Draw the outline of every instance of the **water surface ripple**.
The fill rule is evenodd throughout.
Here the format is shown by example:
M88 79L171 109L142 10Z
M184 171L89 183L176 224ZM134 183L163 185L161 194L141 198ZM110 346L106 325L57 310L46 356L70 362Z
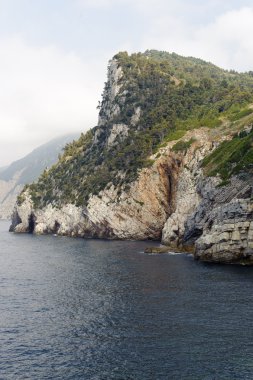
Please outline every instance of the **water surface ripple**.
M48 236L18 235L7 233L8 222L0 222L0 380L46 379L63 380L91 379L96 380L155 380L159 379L186 380L240 380L253 379L253 320L252 297L253 268L230 266L207 265L196 262L188 255L148 255L143 253L146 242L131 242L87 240Z

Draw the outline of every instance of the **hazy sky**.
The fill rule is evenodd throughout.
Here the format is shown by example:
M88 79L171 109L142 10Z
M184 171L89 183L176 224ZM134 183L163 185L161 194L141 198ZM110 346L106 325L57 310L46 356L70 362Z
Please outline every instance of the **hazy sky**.
M70 132L83 131L95 125L97 121L97 104L100 99L106 77L106 69L108 60L121 49L131 52L144 51L148 49L159 49L202 58L225 68L241 71L253 70L253 0L91 0L0 0L0 124L1 128L0 147L0 167L28 153L37 146L57 136Z

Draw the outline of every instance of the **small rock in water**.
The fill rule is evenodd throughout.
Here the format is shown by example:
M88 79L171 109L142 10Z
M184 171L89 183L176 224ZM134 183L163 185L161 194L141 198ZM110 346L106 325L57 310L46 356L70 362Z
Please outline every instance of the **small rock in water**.
M193 247L191 246L187 246L179 248L167 246L161 246L159 247L147 247L144 252L147 253L192 253L193 251Z
M144 252L147 253L168 253L170 251L169 247L163 246L161 247L147 247Z

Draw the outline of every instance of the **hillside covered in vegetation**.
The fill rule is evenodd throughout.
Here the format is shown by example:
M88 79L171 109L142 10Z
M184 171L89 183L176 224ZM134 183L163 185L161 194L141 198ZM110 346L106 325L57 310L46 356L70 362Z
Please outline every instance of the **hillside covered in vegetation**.
M228 72L199 59L182 57L164 52L147 51L137 54L118 53L108 64L108 77L99 107L98 124L74 142L67 144L57 163L42 173L37 182L26 186L19 197L13 213L11 231L99 238L141 240L148 239L161 240L170 250L179 249L193 250L196 259L205 261L253 265L253 72L240 74L233 71Z
M249 105L253 102L253 73L240 74L233 71L228 72L199 59L156 51L147 51L143 53L129 55L125 52L116 54L108 68L108 81L105 86L102 101L99 105L99 122L97 126L81 136L78 140L67 145L57 164L44 172L37 182L28 186L35 206L40 208L50 203L56 206L69 203L85 207L91 194L97 194L112 183L125 189L137 177L139 168L151 166L153 162L149 157L170 141L182 138L187 131L202 126L227 130L243 118L251 118L253 110ZM243 169L243 163L238 164L235 170L232 164L231 171L227 163L221 168L220 157L225 148L234 151L232 161L238 159L237 155L246 155L245 162L248 168L252 163L252 133L248 136L235 137L230 143L224 142L216 153L206 160L203 164L210 167L209 173L221 172L225 179L236 170ZM125 134L118 133L112 144L110 143L113 127L125 125ZM110 67L112 63L121 72L116 79ZM116 93L112 95L111 90L112 85L117 87ZM19 203L22 203L22 193L19 198ZM215 161L220 161L216 166Z

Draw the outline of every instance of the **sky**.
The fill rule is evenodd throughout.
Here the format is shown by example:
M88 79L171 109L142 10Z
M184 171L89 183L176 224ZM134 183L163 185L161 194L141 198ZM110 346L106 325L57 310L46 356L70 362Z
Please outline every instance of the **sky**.
M253 0L90 0L0 0L0 154L0 168L28 154L31 150L55 137L69 133L85 131L96 125L98 112L97 107L106 79L108 61L119 51L137 52L149 49L156 49L204 59L226 69L245 71L253 70Z

